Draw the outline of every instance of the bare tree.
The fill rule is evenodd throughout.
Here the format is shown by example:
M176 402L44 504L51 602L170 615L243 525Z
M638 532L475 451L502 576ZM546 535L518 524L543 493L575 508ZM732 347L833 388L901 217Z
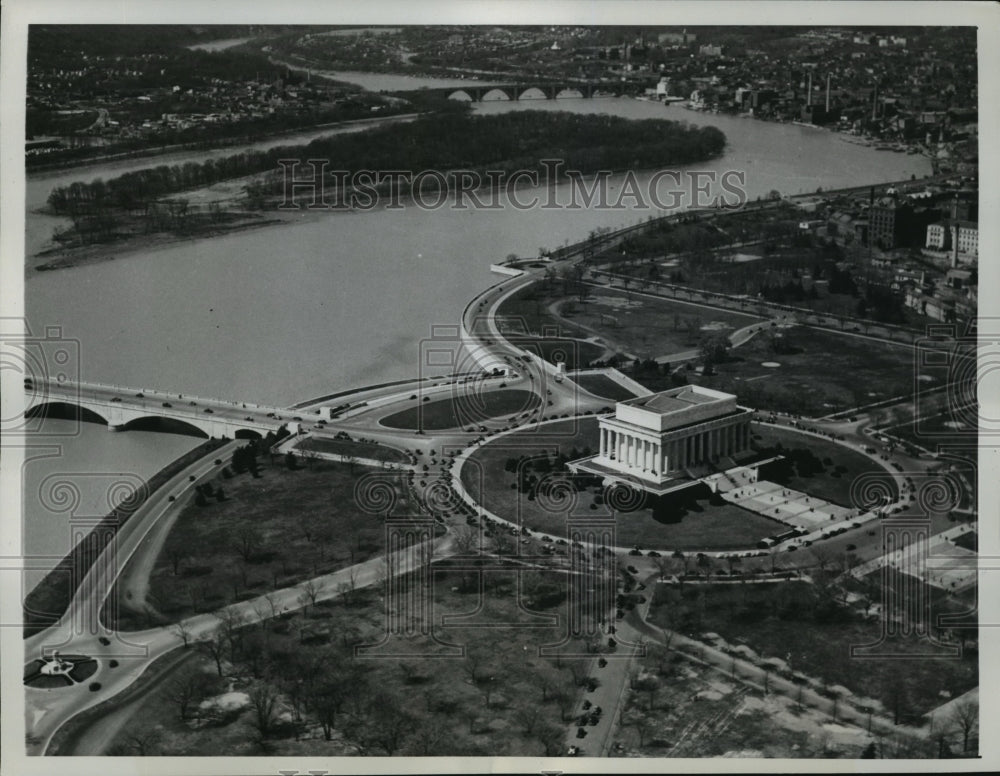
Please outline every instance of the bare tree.
M537 726L534 731L534 737L543 745L545 752L545 756L550 757L557 756L563 753L565 731L562 727L549 723L544 723Z
M219 678L224 676L223 666L227 649L226 640L220 629L216 629L211 635L199 641L198 646L214 660Z
M564 689L559 689L552 696L552 700L556 703L560 710L560 719L563 721L567 720L572 710L576 704L576 698L574 693L569 692Z
M316 605L317 599L322 590L322 585L314 578L310 578L301 585L302 591L309 603L314 606Z
M258 531L250 525L240 527L233 535L233 548L245 562L249 562L257 552L262 540Z
M273 731L277 718L278 693L268 682L259 682L248 693L253 714L251 722L263 739L267 739Z
M453 735L452 731L445 726L438 724L431 720L423 720L416 726L408 740L407 749L420 756L430 756L439 755L445 742Z
M190 718L192 709L197 707L198 703L205 698L205 684L204 677L195 672L191 671L176 678L169 684L167 692L169 697L177 707L180 720L185 721Z
M132 731L125 736L123 742L128 751L140 756L156 755L160 737L158 731L154 729L145 729L147 730Z
M517 718L523 730L524 736L532 736L536 730L543 717L543 710L539 705L529 702L525 702L518 705L517 710Z
M348 700L362 689L363 677L349 664L345 670L335 670L328 673L308 692L306 700L308 706L321 725L325 739L330 741L339 716Z
M181 621L172 626L171 631L182 640L183 648L187 649L191 642L193 635L188 626L184 621Z
M636 711L628 712L623 720L623 725L633 728L638 736L640 747L645 746L648 735L653 731L653 721L644 714Z
M979 720L979 707L977 699L969 698L955 702L948 716L948 721L963 735L963 753L968 751L970 738L973 732L977 728Z
M176 544L170 544L166 550L166 555L171 564L173 574L176 576L179 572L180 563L190 555L183 546Z
M233 608L225 608L215 615L220 621L220 632L228 649L229 662L234 662L241 650L243 641L243 628L247 624L242 614Z
M453 540L454 546L459 556L468 556L478 554L480 545L480 532L476 527L465 525L467 526L460 526L453 531Z

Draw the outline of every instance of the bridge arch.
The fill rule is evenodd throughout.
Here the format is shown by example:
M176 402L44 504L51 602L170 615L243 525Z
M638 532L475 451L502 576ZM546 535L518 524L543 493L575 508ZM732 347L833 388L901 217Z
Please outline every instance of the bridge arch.
M210 434L196 425L174 418L158 416L143 416L132 419L120 426L120 430L125 431L130 430L177 434L202 438L209 438Z
M571 87L565 87L557 92L554 99L580 99L584 97L584 95L579 89Z
M34 405L25 411L25 418L62 419L96 423L103 425L109 425L108 419L102 415L90 409L68 402L50 401Z
M518 98L520 100L543 100L548 99L548 95L539 87L530 87L521 92Z
M512 98L510 93L504 89L500 88L491 88L482 95L481 100L482 102L495 101L510 101Z
M465 102L472 102L473 98L465 89L459 89L449 94L447 99Z
M235 439L260 440L264 438L262 434L255 430L247 428L236 429L234 436Z

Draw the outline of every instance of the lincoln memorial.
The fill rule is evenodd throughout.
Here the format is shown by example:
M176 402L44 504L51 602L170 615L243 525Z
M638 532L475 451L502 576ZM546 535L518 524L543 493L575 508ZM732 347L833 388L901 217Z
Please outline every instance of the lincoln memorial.
M736 396L694 385L689 385L617 403L615 414L600 418L600 451L598 455L570 462L571 470L625 480L651 492L666 492L672 485L691 481L691 471L713 464L735 465L734 458L749 451L751 410L737 405Z

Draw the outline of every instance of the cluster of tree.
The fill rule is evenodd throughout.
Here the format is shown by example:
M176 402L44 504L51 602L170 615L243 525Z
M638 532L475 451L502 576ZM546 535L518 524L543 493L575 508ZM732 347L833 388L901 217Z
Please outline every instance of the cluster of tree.
M781 304L796 303L819 299L819 294L814 285L810 285L808 290L804 288L801 280L788 279L784 284L774 283L762 284L758 295L768 301Z
M858 289L852 273L847 269L842 269L832 264L827 271L829 282L829 290L831 294L841 294L853 296L858 296Z
M251 443L237 448L233 453L231 461L231 465L232 471L236 474L240 474L248 472L255 478L260 477L257 460L258 454L258 449L256 444L252 442Z
M426 170L450 170L511 171L540 169L539 159L552 158L563 160L566 169L582 172L682 164L703 160L722 152L726 137L714 127L695 128L671 121L655 119L635 121L610 116L528 111L477 117L455 109L401 125L386 125L364 132L328 136L301 146L247 152L205 162L160 167L127 173L107 181L79 182L52 190L48 204L60 215L108 201L118 208L132 209L185 189L279 169L279 159L326 159L328 172L371 170L387 170L416 173ZM285 180L277 173L247 191L251 199L284 192ZM337 179L330 177L331 192Z
M907 322L903 298L889 288L869 283L866 288L864 297L858 300L856 311L859 317L871 319L880 322L898 324Z
M226 497L222 486L213 486L211 482L208 482L195 487L195 503L200 507L206 507L209 503L208 499L213 498L219 503L225 501Z

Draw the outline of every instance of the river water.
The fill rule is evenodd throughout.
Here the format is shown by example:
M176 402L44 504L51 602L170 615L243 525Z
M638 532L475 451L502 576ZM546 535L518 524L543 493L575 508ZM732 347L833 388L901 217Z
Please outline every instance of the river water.
M65 336L80 339L80 367L83 379L249 401L285 404L362 385L415 376L422 371L421 355L435 324L457 324L467 299L496 279L487 266L511 253L526 256L584 238L595 227L628 225L658 211L632 207L622 210L580 209L423 209L412 204L400 210L312 214L286 225L129 254L113 261L29 276L26 282L26 307L33 330L60 325ZM689 111L625 98L519 102L493 101L474 106L482 114L522 109L604 112L629 118L668 117L721 128L729 142L724 156L696 167L719 174L729 170L745 171L748 197L766 196L773 188L787 194L925 176L931 169L923 157L881 152L844 142L834 132ZM162 435L137 442L138 433L110 434L95 425L97 431L64 440L64 461L79 461L82 469L139 470L144 477L197 442L192 438ZM65 553L66 531L31 503L26 505L28 544L38 552ZM28 180L29 212L57 182L117 174L123 168L116 165ZM29 465L25 492L34 493L47 464ZM38 234L37 215L28 212L28 234ZM375 73L363 85L378 89L385 76ZM556 201L569 202L566 185L556 189ZM432 347L459 350L458 342L445 340ZM518 191L520 202L545 191Z

